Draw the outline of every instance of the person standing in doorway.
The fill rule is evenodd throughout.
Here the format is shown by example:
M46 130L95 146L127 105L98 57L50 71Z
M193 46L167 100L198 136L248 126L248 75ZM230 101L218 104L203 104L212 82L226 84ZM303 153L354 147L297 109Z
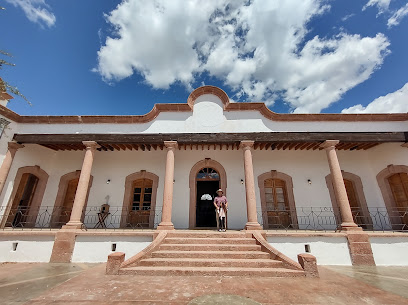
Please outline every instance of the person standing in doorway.
M218 189L220 190L217 190L217 197L214 198L214 205L216 209L216 213L218 218L219 227L219 231L226 231L226 215L228 206L228 202L226 197L223 194L223 193L222 189Z

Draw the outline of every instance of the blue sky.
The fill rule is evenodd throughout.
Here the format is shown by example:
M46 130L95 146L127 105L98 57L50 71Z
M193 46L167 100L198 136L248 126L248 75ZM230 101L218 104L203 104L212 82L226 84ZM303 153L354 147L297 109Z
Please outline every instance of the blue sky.
M408 112L408 5L406 0L289 0L281 1L263 0L244 1L213 0L204 1L192 0L153 1L131 0L66 1L52 0L2 0L0 5L6 9L0 11L0 26L3 30L0 39L0 49L13 54L12 58L2 58L15 63L15 67L4 66L0 73L1 77L19 88L30 100L32 107L20 98L15 98L9 105L10 109L25 115L119 115L148 113L155 103L184 103L192 90L204 84L219 86L236 102L265 102L274 112L319 113Z

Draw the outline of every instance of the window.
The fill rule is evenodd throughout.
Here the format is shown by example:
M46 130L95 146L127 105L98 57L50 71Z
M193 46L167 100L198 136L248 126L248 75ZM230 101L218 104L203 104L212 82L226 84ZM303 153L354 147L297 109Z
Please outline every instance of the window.
M200 170L197 175L197 179L198 181L203 180L213 180L217 181L221 179L220 178L218 172L212 168L204 168Z
M133 182L133 196L132 205L131 207L132 211L136 211L145 210L145 211L150 210L151 206L152 196L152 189L153 181L149 179L138 179Z

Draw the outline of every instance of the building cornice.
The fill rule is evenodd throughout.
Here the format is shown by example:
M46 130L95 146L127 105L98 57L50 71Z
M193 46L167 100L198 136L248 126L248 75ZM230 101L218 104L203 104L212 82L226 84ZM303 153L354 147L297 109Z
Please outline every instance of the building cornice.
M408 121L408 113L359 114L281 114L273 112L263 103L251 102L243 103L231 103L226 93L222 90L213 86L204 86L194 90L188 98L187 103L155 104L152 110L144 115L101 115L67 116L22 116L1 105L0 106L0 114L14 122L27 124L112 124L147 123L155 119L162 112L192 112L194 105L197 98L205 94L210 94L215 95L220 98L224 106L224 111L230 112L239 111L257 111L266 118L273 121L278 121L295 122L299 121L304 122L324 122L328 121L353 122L405 121Z

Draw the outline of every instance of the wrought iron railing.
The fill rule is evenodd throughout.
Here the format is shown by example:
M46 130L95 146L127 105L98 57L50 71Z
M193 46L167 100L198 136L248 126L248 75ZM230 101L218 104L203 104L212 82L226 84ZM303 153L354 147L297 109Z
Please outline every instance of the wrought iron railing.
M259 208L257 212L258 216L258 222L263 225L264 229L275 230L302 230L325 231L333 231L341 229L341 220L340 211L336 210L331 207L300 207L295 209L280 210L278 209L266 211ZM400 208L388 209L384 207L371 207L364 210L359 208L352 208L352 213L355 223L367 231L404 231L408 232L408 208Z
M83 229L152 229L156 227L161 220L161 208L152 209L136 210L128 209L120 207L111 207L107 213L101 213L101 206L87 206L83 211L82 215ZM63 207L42 206L38 208L21 207L14 209L8 209L4 207L0 207L0 221L2 229L56 229L60 228L68 222L70 218L72 209L68 209Z
M340 211L329 207L299 207L291 210L275 210L265 211L260 209L257 211L259 223L267 230L299 230L332 231L340 229L341 222ZM154 229L160 223L162 212L161 208L142 210L134 210L111 206L108 213L101 213L101 206L88 206L83 210L82 219L85 229ZM43 206L39 208L32 208L22 207L15 209L8 209L0 206L0 219L1 229L59 229L68 222L71 214L71 210L63 207ZM371 207L365 210L359 209L352 209L354 221L365 230L378 231L395 231L408 232L408 208L400 208L388 209L384 207Z

